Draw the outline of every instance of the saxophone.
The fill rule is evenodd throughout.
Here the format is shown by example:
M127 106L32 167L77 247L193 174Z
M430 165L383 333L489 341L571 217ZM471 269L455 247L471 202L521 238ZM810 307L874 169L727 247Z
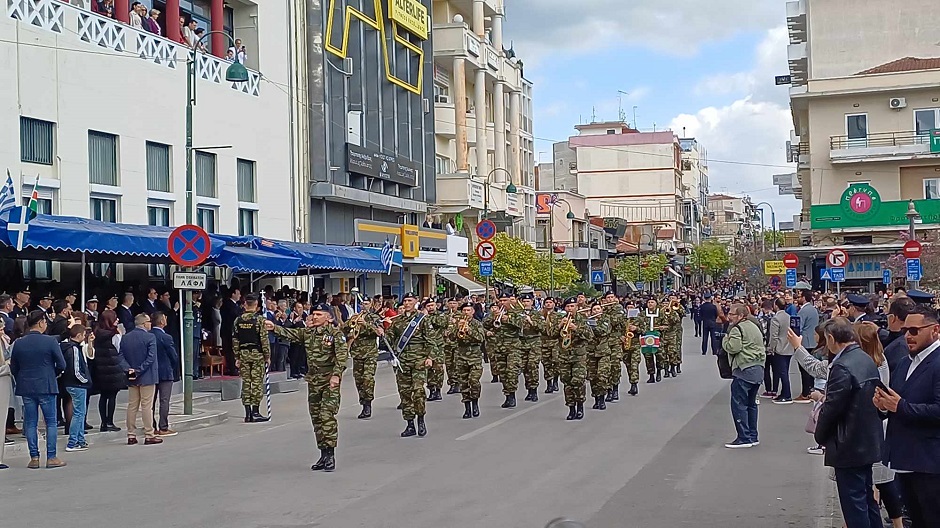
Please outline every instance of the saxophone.
M635 335L632 331L628 330L625 335L621 338L624 347L629 347L630 343L631 343L635 336Z

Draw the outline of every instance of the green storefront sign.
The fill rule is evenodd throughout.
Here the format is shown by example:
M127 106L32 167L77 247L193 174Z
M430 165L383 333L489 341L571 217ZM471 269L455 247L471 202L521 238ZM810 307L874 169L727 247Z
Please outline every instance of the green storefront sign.
M867 184L856 184L849 187L842 195L838 204L818 205L811 206L811 225L813 229L822 229L887 226L905 226L910 223L906 215L908 208L908 201L882 201L880 195L875 188ZM917 200L915 204L923 224L933 224L940 223L940 200Z

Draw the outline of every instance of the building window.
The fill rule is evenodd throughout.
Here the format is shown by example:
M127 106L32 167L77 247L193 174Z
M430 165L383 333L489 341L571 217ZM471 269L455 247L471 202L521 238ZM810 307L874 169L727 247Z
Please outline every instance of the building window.
M170 146L148 141L146 144L146 157L147 189L150 191L171 192L170 179Z
M217 212L215 208L203 207L197 207L196 213L197 219L197 224L209 233L216 233L216 218Z
M256 202L255 169L255 161L237 159L237 193L239 201L252 203Z
M157 226L170 227L170 211L169 207L157 206L148 206L148 224L152 226ZM156 277L165 278L167 275L167 266L162 264L152 264L148 266L148 272L150 277Z
M445 86L436 83L433 85L434 103L441 103L445 104L449 103L449 87Z
M257 211L246 209L239 209L239 236L251 236L255 235L256 220L257 216Z
M918 136L929 136L931 130L940 128L940 109L922 109L914 111L915 131ZM929 138L918 138L920 143L925 143L929 142Z
M52 280L52 265L51 261L30 260L21 260L24 278L34 280ZM52 199L46 198L39 198L37 201L37 214L52 214ZM31 198L25 195L22 199L22 205L28 206Z
M26 117L20 117L20 146L22 162L52 165L54 154L54 123Z
M451 161L449 158L441 156L435 156L435 168L437 174L448 174L453 172L451 169Z
M117 135L88 130L89 180L90 184L97 184L113 186L118 186L117 151Z
M867 114L855 114L853 115L846 115L846 133L848 141L846 145L850 148L862 148L867 147L868 143L867 139L868 133L867 118Z
M216 158L215 154L198 151L195 152L195 173L196 195L204 197L217 198L217 187Z
M940 199L940 179L936 178L929 179L924 179L924 198L931 200L936 199Z
M113 199L99 198L91 198L90 203L91 217L95 220L111 223L117 222L117 201Z

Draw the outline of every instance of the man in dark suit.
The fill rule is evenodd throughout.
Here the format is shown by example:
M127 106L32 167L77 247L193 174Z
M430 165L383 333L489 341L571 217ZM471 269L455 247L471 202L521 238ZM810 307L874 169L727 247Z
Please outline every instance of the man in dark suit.
M233 288L230 293L229 297L224 301L220 311L221 319L220 330L223 350L226 362L226 371L231 375L237 375L237 370L235 364L235 359L232 341L234 325L235 320L240 316L243 310L238 303L242 297L239 288Z
M716 332L720 332L717 321L718 315L718 309L712 301L712 297L710 293L706 293L703 298L703 302L699 308L699 316L701 320L702 350L702 356L707 354L709 344L711 343L713 355L719 352L716 347L715 336Z
M878 388L872 400L877 408L887 413L888 421L884 451L884 463L896 472L912 523L912 528L924 528L940 526L940 436L940 352L940 321L935 310L920 304L907 317L904 324L910 355L902 360L891 377L891 388L887 391Z
M165 328L167 324L166 314L156 313L152 316L152 328L150 332L156 339L157 362L159 381L157 385L155 403L159 399L159 419L155 427L155 435L161 437L176 436L176 432L169 429L168 419L173 383L181 379L180 371L181 365L179 356L177 352L173 338L165 332Z
M156 289L151 287L148 290L147 298L141 303L141 313L145 314L150 315L159 310L157 303L158 297ZM130 331L129 327L124 329L129 332Z
M889 307L887 317L887 332L882 344L884 348L884 354L888 364L890 374L893 379L898 366L903 359L909 355L909 350L903 329L907 317L915 307L915 302L910 298L902 296L892 300Z
M134 316L132 308L134 301L134 295L130 292L125 292L122 297L121 303L115 310L118 320L123 326L125 332L134 327Z
M881 415L871 402L880 379L876 364L859 346L854 328L848 321L837 319L827 323L825 330L827 349L836 355L830 367L825 400L819 412L814 438L819 445L825 446L825 465L833 467L844 520L847 528L883 528L879 506L873 495L872 464L881 459L884 435Z

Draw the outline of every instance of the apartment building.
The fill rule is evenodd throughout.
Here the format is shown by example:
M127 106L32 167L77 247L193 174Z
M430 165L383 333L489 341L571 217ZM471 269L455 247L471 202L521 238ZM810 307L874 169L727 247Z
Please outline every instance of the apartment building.
M437 199L434 212L446 220L460 215L468 235L485 210L502 230L533 243L535 239L535 159L532 120L532 83L524 77L523 62L506 43L503 33L505 10L502 0L434 0L431 11L434 32L433 59L434 144Z
M758 232L755 222L755 218L760 219L758 213L749 197L741 197L724 194L713 194L708 197L708 215L710 227L710 238L727 245L731 248L740 248L744 244L750 243Z
M936 229L940 221L940 143L933 139L940 124L940 28L925 22L940 16L940 4L925 0L889 4L872 0L844 1L803 0L787 2L787 20L790 33L789 62L793 83L790 92L797 160L797 178L801 185L803 218L810 221L806 239L816 247L799 250L812 269L805 270L818 279L827 248L842 247L850 254L851 269L847 269L847 285L873 289L881 286L881 262L897 252L903 242L899 233L907 231L909 200L913 200L919 216L917 232Z
M710 233L708 212L708 163L706 149L694 138L680 138L681 160L682 210L683 232L679 238L689 244L694 246L702 242Z

